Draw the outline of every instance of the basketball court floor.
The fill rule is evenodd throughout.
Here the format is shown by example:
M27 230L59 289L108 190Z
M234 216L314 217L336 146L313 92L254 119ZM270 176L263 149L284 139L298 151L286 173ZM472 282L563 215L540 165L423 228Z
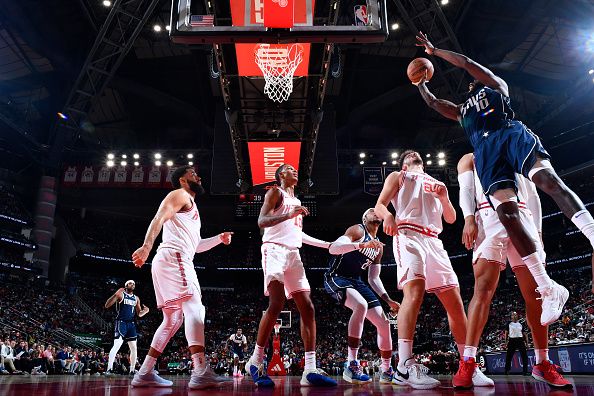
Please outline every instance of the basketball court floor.
M127 377L110 378L90 376L64 376L59 375L39 377L13 376L0 378L0 395L31 396L117 396L206 395L210 396L231 394L244 395L260 394L265 395L301 395L305 396L374 395L448 395L452 394L467 395L522 395L526 396L537 395L574 395L587 396L594 395L594 381L591 376L565 376L574 384L573 389L554 389L543 383L537 382L529 377L515 376L493 376L495 388L476 388L472 390L459 391L452 388L450 376L440 376L442 387L431 390L418 390L382 385L376 382L362 386L353 386L340 379L338 387L332 388L299 387L300 377L273 377L277 387L273 389L256 389L250 378L234 379L233 383L223 387L198 391L188 390L187 385L190 377L165 377L174 381L174 388L134 388L130 386L131 379Z

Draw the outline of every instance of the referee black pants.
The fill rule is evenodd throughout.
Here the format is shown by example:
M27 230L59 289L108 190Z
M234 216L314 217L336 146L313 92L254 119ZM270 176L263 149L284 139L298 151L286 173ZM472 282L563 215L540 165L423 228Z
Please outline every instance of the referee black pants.
M512 359L516 351L519 350L521 355L522 362L523 368L523 374L527 374L528 370L528 359L526 345L522 336L517 338L509 338L506 354L506 358L505 371L506 374L510 371Z

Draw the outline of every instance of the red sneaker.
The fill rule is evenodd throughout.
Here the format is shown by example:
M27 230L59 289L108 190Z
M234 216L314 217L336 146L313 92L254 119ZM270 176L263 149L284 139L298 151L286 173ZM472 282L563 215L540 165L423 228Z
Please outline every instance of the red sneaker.
M572 384L561 375L558 371L560 367L554 364L548 360L544 360L543 362L534 366L532 372L532 377L540 381L548 383L551 387L572 387Z
M452 381L454 388L459 389L470 389L473 387L473 383L472 379L476 367L476 363L474 358L470 358L466 361L461 358L459 364L459 368L457 372L453 377Z

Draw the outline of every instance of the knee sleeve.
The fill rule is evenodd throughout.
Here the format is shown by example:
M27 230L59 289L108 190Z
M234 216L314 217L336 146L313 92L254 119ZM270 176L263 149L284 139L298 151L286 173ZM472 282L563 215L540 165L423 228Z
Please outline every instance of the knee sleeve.
M346 293L345 306L352 310L351 318L350 318L348 326L348 336L361 339L365 318L367 314L367 302L355 289L347 288Z
M113 352L114 358L115 356L123 344L124 341L122 337L120 337L115 339L114 340L114 344L111 349L110 354L110 356Z
M179 329L183 322L183 313L181 307L176 307L172 308L163 308L163 321L155 333L150 346L161 353L162 353L167 344Z
M377 340L378 348L382 351L392 351L392 342L390 324L381 307L375 307L368 310L367 315L367 319L376 327L377 331Z
M185 334L189 346L205 346L204 330L205 312L205 308L201 301L201 299L196 293L191 298L183 303L182 307L185 318Z

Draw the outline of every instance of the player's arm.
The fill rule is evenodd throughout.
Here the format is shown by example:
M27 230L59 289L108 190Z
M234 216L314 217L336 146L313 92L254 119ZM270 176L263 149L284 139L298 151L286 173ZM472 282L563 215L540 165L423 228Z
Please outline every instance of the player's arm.
M104 306L106 310L107 309L117 302L122 301L123 297L124 288L120 288L107 300Z
M436 98L434 94L430 92L426 84L426 78L424 78L416 84L422 97L428 106L439 113L443 116L454 121L458 121L460 117L460 106L453 103L449 101L444 99L440 99Z
M395 313L399 311L400 305L399 303L391 299L384 286L382 281L380 277L381 269L381 259L383 255L383 247L382 247L379 254L375 259L373 264L369 266L368 273L368 282L370 286L379 297L389 305L391 312Z
M425 52L431 55L437 56L447 61L455 66L463 69L469 73L475 79L479 81L483 84L498 91L505 96L509 96L507 83L501 78L497 76L490 70L484 66L464 55L451 51L436 48L428 39L427 35L426 35L421 32L416 37L417 41L416 45L425 47Z
M201 240L196 249L196 253L201 253L209 250L213 248L222 243L228 246L231 242L231 238L234 233L232 232L223 232L213 237L201 239Z
M287 213L278 215L274 215L273 213L275 209L280 203L282 199L282 194L278 188L273 188L266 193L264 200L263 206L262 206L258 220L258 224L259 228L264 228L271 227L289 219L296 217L301 214L306 215L310 214L304 206L297 206L293 208Z
M180 210L188 204L187 193L180 188L169 193L162 202L155 216L151 222L145 237L143 245L132 254L132 259L137 267L141 267L146 261L155 241L161 230L165 221L170 219Z
M437 197L442 205L443 211L442 215L444 219L447 223L452 224L456 221L456 211L454 207L449 198L449 194L447 188L444 184L436 184L436 190L433 194Z
M308 235L302 231L302 242L308 245L309 245L325 249L327 249L330 247L331 243L326 241L321 240Z
M383 229L386 234L393 237L397 231L396 222L394 217L387 208L391 200L398 192L401 180L400 173L396 171L391 173L386 179L379 197L374 208L374 210L378 217L383 220Z
M346 230L345 234L338 238L338 239L331 243L329 250L330 254L339 255L360 249L367 248L382 248L384 244L377 240L373 239L366 242L354 242L361 240L365 234L359 225L353 225Z
M140 318L144 316L150 311L148 307L144 306L141 305L139 297L137 295L137 302L135 307L136 313L138 316Z
M462 210L464 221L464 227L462 235L462 244L468 249L472 249L478 233L475 217L476 205L476 198L474 176L474 170L473 153L467 153L459 161L457 166L458 176L458 180L460 188L459 205Z

